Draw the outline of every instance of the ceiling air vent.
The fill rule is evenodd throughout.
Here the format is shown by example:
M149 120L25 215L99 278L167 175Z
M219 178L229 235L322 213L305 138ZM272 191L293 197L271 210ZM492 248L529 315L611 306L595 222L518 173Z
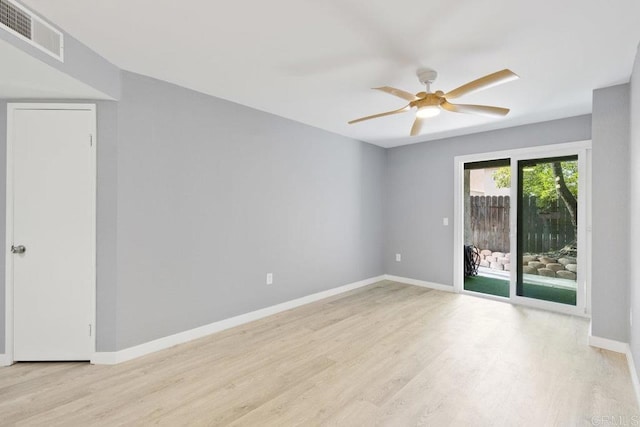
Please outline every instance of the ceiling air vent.
M48 54L63 62L63 34L27 9L11 0L0 0L0 27L21 38Z

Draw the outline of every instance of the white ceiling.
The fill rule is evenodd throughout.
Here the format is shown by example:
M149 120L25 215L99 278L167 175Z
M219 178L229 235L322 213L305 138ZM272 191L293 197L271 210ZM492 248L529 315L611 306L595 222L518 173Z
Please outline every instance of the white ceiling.
M592 89L628 82L640 34L640 0L549 0L527 1L501 0L322 0L221 1L211 0L26 0L24 2L121 68L165 80L343 135L388 147L450 136L587 113L591 111ZM414 73L419 66L428 66L440 72L433 89L450 90L473 79L507 67L521 76L520 80L459 99L455 102L497 105L513 109L505 119L490 119L463 114L445 113L431 120L419 137L407 137L413 118L411 113L348 125L347 120L402 107L404 101L369 88L388 84L414 93L422 90Z

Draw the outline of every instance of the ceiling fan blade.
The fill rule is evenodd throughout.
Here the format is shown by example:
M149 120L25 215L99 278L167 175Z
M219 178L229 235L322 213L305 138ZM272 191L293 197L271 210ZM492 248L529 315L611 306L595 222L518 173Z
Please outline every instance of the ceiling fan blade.
M503 70L499 71L485 76L463 85L445 94L445 98L452 99L457 98L461 96L466 95L514 80L518 79L520 77L507 68Z
M413 101L419 99L419 98L415 96L415 95L400 89L395 88L388 86L382 86L384 87L379 87L373 88L373 89L382 91L409 101Z
M349 121L348 124L352 124L367 120L385 116L396 114L408 111L412 108L408 105L400 109L386 112L373 115L364 117Z
M462 113L466 113L483 115L493 117L499 117L506 116L510 110L506 108L490 106L479 105L459 104L451 104L445 100L439 105L444 109L448 111Z
M410 136L415 136L421 133L422 126L424 123L424 118L418 117L416 117L416 118L411 129Z

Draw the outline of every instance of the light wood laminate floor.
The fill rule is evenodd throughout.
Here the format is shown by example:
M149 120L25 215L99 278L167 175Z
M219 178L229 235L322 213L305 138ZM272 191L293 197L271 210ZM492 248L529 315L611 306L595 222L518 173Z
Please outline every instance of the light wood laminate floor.
M389 282L382 282L273 316L116 366L95 366L77 363L18 364L0 370L0 424L5 425L209 425L280 426L298 425L481 426L561 426L590 425L612 415L631 422L639 413L624 355L588 347L587 342L588 320L488 300Z

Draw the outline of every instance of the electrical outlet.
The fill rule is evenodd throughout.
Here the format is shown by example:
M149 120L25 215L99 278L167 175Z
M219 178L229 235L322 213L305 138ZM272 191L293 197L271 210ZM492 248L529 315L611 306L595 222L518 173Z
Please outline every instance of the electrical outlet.
M401 254L397 253L395 257L396 261L397 262L401 262L402 256L401 258Z
M266 278L266 284L269 285L273 284L273 273L267 273Z
M447 226L449 225L449 221L448 217L444 217L443 220L443 226Z

